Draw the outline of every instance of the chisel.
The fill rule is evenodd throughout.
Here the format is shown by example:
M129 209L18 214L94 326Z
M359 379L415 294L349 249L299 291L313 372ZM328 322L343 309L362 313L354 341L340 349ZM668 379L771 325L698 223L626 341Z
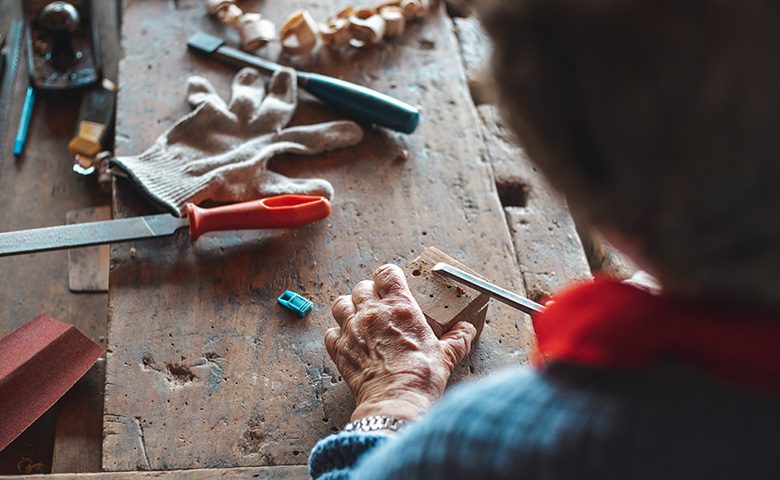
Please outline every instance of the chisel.
M495 299L527 314L542 313L545 307L531 300L497 286L455 267L445 263L439 262L431 269L433 272L484 293Z
M282 195L268 198L206 209L190 204L186 205L186 217L178 217L167 214L58 226L0 233L0 257L28 253L121 242L173 235L179 229L188 228L192 242L207 232L258 229L271 229L299 227L328 217L331 209L330 203L325 197L297 195Z
M397 99L360 85L324 75L307 72L297 71L296 75L299 86L325 103L337 108L352 118L405 133L411 133L416 129L420 114L418 109ZM190 51L205 55L235 66L254 68L271 75L282 67L275 63L226 45L223 39L201 32L190 37L187 43Z

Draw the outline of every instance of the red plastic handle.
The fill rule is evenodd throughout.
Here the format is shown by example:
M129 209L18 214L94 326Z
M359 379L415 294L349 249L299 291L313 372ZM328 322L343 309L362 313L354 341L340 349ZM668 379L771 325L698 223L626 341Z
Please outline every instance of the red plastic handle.
M190 235L193 242L204 233L215 231L286 228L299 227L328 217L331 210L330 202L326 198L318 196L292 195L281 195L267 198L206 209L201 208L193 204L187 204L185 208L189 222Z

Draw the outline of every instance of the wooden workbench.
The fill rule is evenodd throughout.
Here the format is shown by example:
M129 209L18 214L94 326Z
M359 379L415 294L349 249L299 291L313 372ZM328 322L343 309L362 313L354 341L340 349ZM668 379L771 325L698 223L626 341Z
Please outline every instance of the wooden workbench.
M508 140L492 107L476 107L470 96L455 25L443 11L409 26L405 36L374 48L314 58L300 65L375 88L422 108L422 120L415 134L405 135L368 127L359 146L309 158L286 156L275 161L272 168L291 176L326 178L336 187L330 219L293 231L273 231L205 236L194 245L185 237L112 246L109 326L104 418L103 469L109 471L303 465L315 441L341 428L354 407L351 394L324 350L322 335L334 324L329 312L330 302L386 261L404 265L428 245L436 245L494 281L523 294L527 286L536 296L589 272L570 216ZM186 78L193 73L207 77L226 95L234 69L188 55L184 44L188 36L201 28L236 40L205 17L202 1L124 1L117 130L117 154L141 153L169 125L188 111L185 96ZM485 374L500 367L525 362L532 339L527 317L492 303L483 335L469 358L458 367L454 380ZM295 8L308 8L316 19L324 19L347 1L241 2L246 11L260 11L277 23ZM148 213L152 210L128 184L118 180L113 197L116 217ZM303 320L280 308L275 299L286 288L314 299L316 309ZM307 123L340 117L304 95L294 122ZM306 475L300 468L290 468L289 478ZM497 182L509 201L500 202ZM545 249L549 240L558 250ZM263 54L277 56L274 48Z

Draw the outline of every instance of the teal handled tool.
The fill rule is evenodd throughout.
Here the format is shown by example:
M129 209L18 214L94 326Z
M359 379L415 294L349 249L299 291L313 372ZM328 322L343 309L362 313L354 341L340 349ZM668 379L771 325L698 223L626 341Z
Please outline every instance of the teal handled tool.
M412 133L418 125L420 114L418 109L397 99L360 85L324 75L314 73L297 71L296 74L299 86L325 103L341 110L354 119L371 123L405 133ZM190 51L202 54L235 66L255 68L267 74L277 71L282 67L275 63L226 45L223 39L201 32L190 37L187 43Z

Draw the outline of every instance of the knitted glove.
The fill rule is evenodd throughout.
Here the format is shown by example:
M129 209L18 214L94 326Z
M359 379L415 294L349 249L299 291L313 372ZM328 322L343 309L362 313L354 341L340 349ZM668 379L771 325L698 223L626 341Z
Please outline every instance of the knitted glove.
M208 199L220 202L235 202L282 194L302 194L332 197L334 188L324 179L292 179L267 169L267 162L276 155L289 152L310 155L336 148L355 145L361 141L363 132L355 122L337 121L285 128L295 111L297 100L296 76L291 69L282 69L271 77L267 94L257 70L246 68L237 73L233 81L230 103L226 105L209 81L199 76L191 77L188 82L188 101L194 110L182 118L159 137L151 148L137 156L115 158L111 163L123 171L155 201L180 216L186 202L199 203Z

